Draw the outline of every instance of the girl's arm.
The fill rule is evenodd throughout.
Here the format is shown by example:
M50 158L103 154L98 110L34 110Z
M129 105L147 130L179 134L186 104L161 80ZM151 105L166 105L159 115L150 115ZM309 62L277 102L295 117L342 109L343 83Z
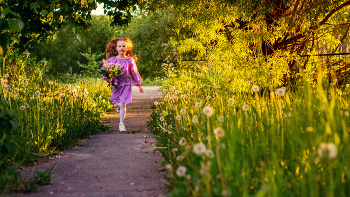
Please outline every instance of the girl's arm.
M140 92L143 93L144 91L144 90L141 86L142 80L138 71L136 64L136 63L132 58L130 66L130 73L132 81L134 85L139 87Z

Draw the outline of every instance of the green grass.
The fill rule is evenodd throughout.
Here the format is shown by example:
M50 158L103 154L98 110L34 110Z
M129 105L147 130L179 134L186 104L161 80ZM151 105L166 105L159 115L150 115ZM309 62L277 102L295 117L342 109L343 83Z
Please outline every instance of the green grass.
M65 83L60 80L50 80L44 76L42 70L37 68L33 69L27 68L28 62L24 61L0 71L4 74L0 77L1 81L0 88L1 108L0 119L0 126L6 129L0 131L0 148L1 152L0 167L0 190L4 191L17 184L21 185L20 178L17 169L24 165L32 165L40 157L46 157L54 153L58 150L73 146L79 139L87 137L102 131L108 130L101 121L101 115L107 111L113 108L109 100L110 96L110 90L107 86L107 83L100 78L75 78L73 83Z
M169 182L169 196L308 196L350 196L350 156L349 135L350 129L349 102L350 88L339 89L333 84L322 87L323 81L319 78L317 87L309 87L306 83L300 84L293 92L288 87L284 96L276 95L276 89L266 88L255 93L251 90L246 90L242 93L236 93L217 83L209 83L202 79L205 75L192 76L180 76L167 81L164 87L163 97L158 104L147 125L153 133L157 135L158 147L167 163L167 178ZM203 109L213 109L213 114L206 115Z

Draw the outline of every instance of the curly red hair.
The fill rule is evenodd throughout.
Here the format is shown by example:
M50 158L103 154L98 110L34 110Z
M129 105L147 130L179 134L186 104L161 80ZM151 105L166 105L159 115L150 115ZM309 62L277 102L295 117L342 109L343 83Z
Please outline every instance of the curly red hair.
M126 50L125 55L128 57L132 57L136 62L137 60L137 59L136 55L132 56L132 51L131 51L133 47L132 41L129 38L125 37L119 38L121 37L117 37L115 38L114 38L107 44L105 52L106 52L106 59L109 59L110 57L117 56L118 54L116 47L117 47L117 42L120 41L124 41L126 45L127 49L127 52Z

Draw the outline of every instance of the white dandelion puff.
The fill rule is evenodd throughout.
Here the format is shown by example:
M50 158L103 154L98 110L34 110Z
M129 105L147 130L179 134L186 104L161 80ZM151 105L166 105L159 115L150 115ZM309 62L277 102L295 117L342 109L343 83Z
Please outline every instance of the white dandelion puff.
M154 105L158 105L159 103L160 102L156 101L155 100Z
M182 113L186 113L186 110L185 109L181 109L180 112Z
M213 115L213 108L209 106L205 106L203 109L203 114L205 114L205 115L210 117L211 116Z
M249 106L245 104L245 105L242 106L242 109L246 111L250 109L250 107Z
M286 92L286 89L283 87L276 89L276 94L279 96L284 96Z
M40 94L40 91L36 91L35 94L36 96L40 96L41 92Z
M21 111L25 110L26 107L23 105L20 107L20 110L23 110Z
M179 90L177 90L176 89L175 94L178 94L179 92Z
M181 116L179 115L178 114L175 118L177 119L175 120L181 120Z
M184 156L182 155L178 156L176 158L177 161L182 161L184 158Z
M207 149L209 150L206 150L204 154L208 157L210 158L214 158L214 154L212 150L211 149Z
M233 98L229 98L228 101L229 104L234 104L234 99Z
M219 118L218 116L218 121L220 122L224 122L224 116L220 116Z
M208 96L205 98L209 99L212 97Z
M194 117L193 115L192 121L193 123L198 124L199 123L198 118L199 117L195 115Z
M260 90L260 87L256 85L252 86L252 91L256 93L257 92Z
M7 78L9 77L9 74L5 74L4 77Z
M327 157L331 159L336 157L337 153L337 148L335 144L333 143L321 143L317 151L319 156L322 157Z
M164 121L164 117L160 117L159 119L160 121Z
M182 137L179 141L179 145L182 146L186 145L186 141L184 137Z
M225 132L223 128L221 127L217 127L219 128L215 128L213 131L216 136L219 137L219 138L224 136L225 134Z
M180 177L185 177L186 173L186 169L187 170L185 166L179 166L176 171L176 174Z
M77 94L73 94L73 96L74 98L78 96Z
M205 153L206 149L206 145L203 143L202 142L195 144L193 147L193 152L198 155L201 155Z
M195 105L197 107L199 107L201 105L198 101Z

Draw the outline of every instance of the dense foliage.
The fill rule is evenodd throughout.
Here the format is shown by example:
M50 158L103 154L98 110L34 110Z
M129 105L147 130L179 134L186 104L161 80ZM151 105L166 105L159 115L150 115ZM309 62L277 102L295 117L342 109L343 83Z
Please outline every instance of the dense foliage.
M92 73L86 73L95 76L100 76L98 70L102 64L101 60L105 57L104 53L106 45L115 35L116 28L110 26L111 19L106 16L94 16L88 23L89 27L85 29L78 27L71 23L65 25L51 37L46 40L44 51L42 58L46 58L50 63L50 73L56 74L57 73L78 73L83 70L89 71ZM88 65L94 64L93 68L84 69L81 65L89 66Z
M118 31L117 34L123 37L128 37L134 42L134 48L133 50L139 59L138 64L139 70L142 76L154 78L164 76L164 68L170 67L174 67L177 61L177 54L176 47L171 43L171 39L176 35L176 28L175 24L177 15L176 12L170 9L166 9L161 12L147 14L140 14L134 17L128 27L123 30Z
M300 69L307 72L308 80L312 84L317 74L317 70L322 70L324 75L338 74L339 79L343 84L349 69L346 59L335 56L319 57L302 55L314 55L328 53L336 53L345 51L344 42L349 40L348 32L349 28L348 11L349 1L298 1L294 0L286 1L227 1L223 0L205 1L200 0L186 1L169 0L160 5L155 1L149 4L156 6L173 7L178 13L176 28L178 37L172 41L177 47L182 64L195 70L197 65L210 63L211 67L215 66L217 70L222 70L223 74L227 76L226 84L240 91L248 88L257 83L263 87L270 85L277 87L287 82L292 82L306 73L299 73Z

